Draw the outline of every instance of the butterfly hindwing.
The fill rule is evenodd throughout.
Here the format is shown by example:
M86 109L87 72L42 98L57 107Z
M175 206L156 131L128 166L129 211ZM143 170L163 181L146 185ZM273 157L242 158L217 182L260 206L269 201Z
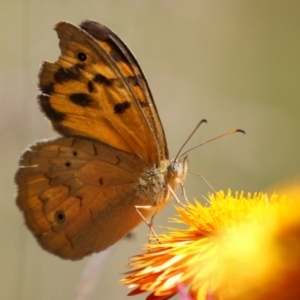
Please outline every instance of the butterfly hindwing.
M135 188L136 180L140 175L144 167L143 161L138 157L112 148L106 144L73 138L60 138L47 141L42 141L35 144L25 151L20 160L21 167L16 175L16 182L18 186L18 194L17 203L24 212L26 223L42 246L52 252L57 253L61 256L73 259L77 259L96 251L102 250L114 243L130 231L133 224L137 225L141 220L135 209L135 205L143 205L143 200L139 197ZM126 218L115 217L121 215L122 211L126 211Z

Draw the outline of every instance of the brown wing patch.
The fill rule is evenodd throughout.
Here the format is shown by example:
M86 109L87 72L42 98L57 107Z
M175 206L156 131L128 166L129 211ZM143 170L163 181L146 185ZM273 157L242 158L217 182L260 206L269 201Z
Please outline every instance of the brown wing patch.
M55 140L37 143L24 153L20 161L21 167L16 175L16 182L18 186L17 204L24 213L27 225L34 234L39 242L44 248L61 256L73 259L77 259L97 250L96 246L104 249L110 245L105 244L106 240L101 241L103 237L101 231L104 225L101 221L112 207L118 203L121 210L124 203L120 202L120 197L130 197L125 200L130 202L125 205L134 207L134 203L131 202L134 195L135 184L136 180L144 170L145 166L143 161L136 156L125 153L109 146L91 141L71 138L61 138ZM90 241L89 237L90 231L95 226L99 232ZM109 238L108 243L114 243ZM122 232L123 236L128 232Z

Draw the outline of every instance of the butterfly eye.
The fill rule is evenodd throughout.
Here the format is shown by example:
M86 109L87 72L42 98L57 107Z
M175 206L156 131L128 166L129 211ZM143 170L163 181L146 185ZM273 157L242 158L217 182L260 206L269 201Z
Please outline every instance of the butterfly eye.
M169 171L174 174L178 174L180 172L180 168L181 166L178 162L174 161L168 166Z
M77 54L77 58L81 61L83 62L87 60L87 55L83 52L78 52Z
M55 219L59 222L61 223L65 221L65 213L62 211L57 211L55 214Z

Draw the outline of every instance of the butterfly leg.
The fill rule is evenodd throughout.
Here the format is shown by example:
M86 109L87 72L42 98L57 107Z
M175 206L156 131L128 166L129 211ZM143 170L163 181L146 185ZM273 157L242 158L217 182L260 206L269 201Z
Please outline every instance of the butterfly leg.
M159 241L157 236L153 228L153 221L155 216L157 212L155 211L152 215L150 221L150 222L147 220L139 209L153 209L153 206L135 206L136 209L139 214L144 221L146 223L150 230L149 241L150 244L151 236L153 235L159 244Z
M174 191L171 187L172 186L168 185L168 188L171 193L173 196L178 205L180 205L180 206L185 208L187 206L182 203L181 202L177 196Z
M183 196L187 204L189 204L188 198L187 197L185 188L183 182L180 182L180 184L182 191Z
M190 172L188 173L194 175L198 177L203 181L204 181L204 182L213 192L214 193L216 194L217 193L215 189L213 187L204 177L197 173L192 173Z

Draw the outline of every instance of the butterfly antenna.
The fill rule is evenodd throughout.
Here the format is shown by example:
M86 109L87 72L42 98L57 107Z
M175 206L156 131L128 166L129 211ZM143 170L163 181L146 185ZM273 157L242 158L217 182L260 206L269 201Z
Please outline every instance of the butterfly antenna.
M176 156L174 160L175 161L177 161L178 156L179 158L180 153L185 146L197 130L200 126L203 123L207 123L207 120L206 119L202 119L197 125L195 128L184 143L181 147Z
M185 151L180 157L184 156L185 155L189 152L195 149L208 143L216 140L223 137L237 132L241 132L241 133L245 134L245 131L241 129L233 129L235 130L231 130L216 137L206 141L191 148ZM200 123L196 128L196 129L200 126L201 122ZM192 134L196 131L194 130ZM191 136L187 139L189 140ZM184 146L186 144L185 142ZM182 150L181 148L180 151Z

